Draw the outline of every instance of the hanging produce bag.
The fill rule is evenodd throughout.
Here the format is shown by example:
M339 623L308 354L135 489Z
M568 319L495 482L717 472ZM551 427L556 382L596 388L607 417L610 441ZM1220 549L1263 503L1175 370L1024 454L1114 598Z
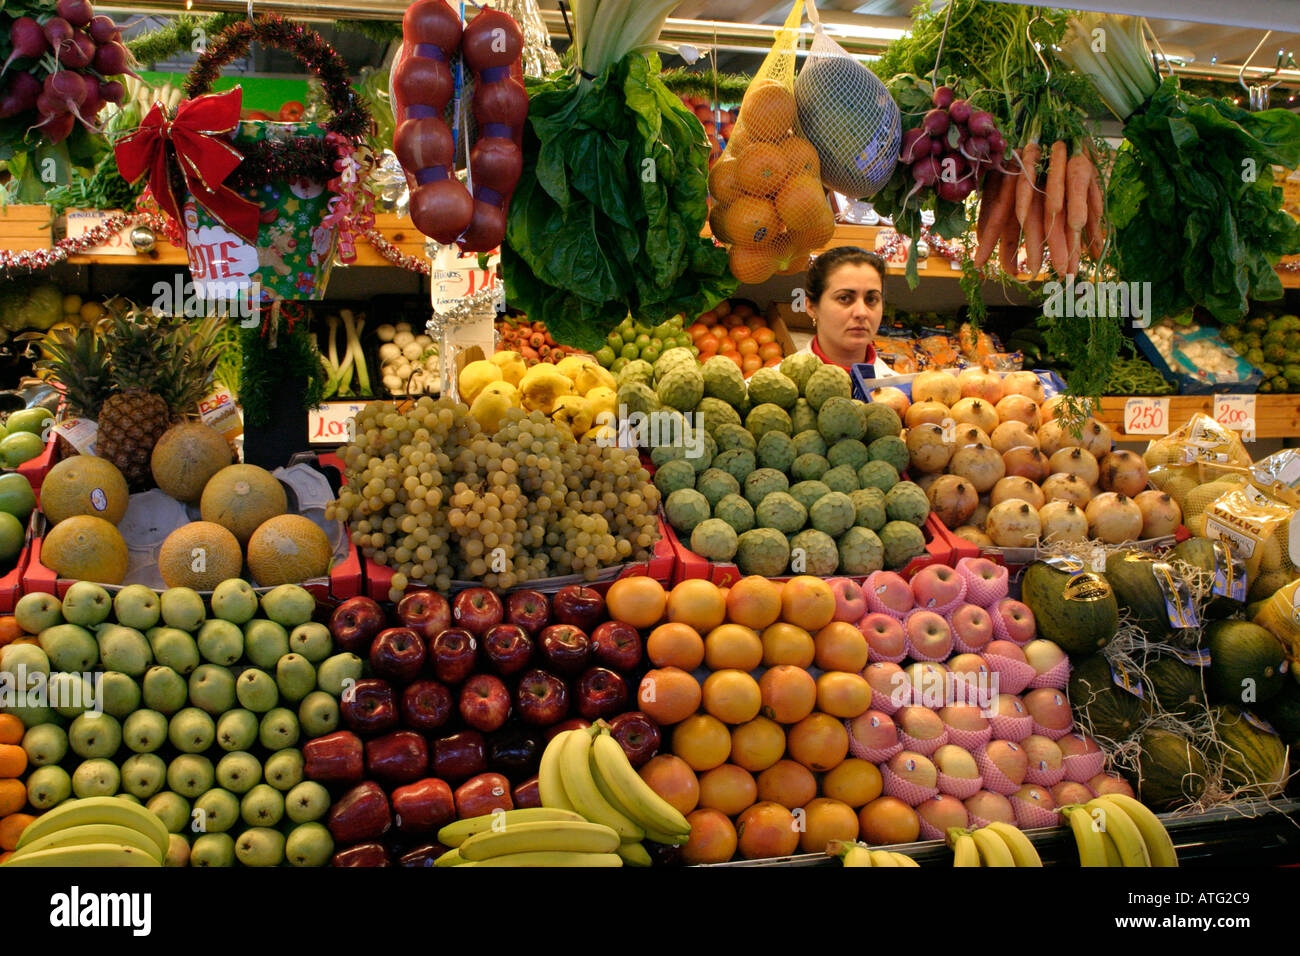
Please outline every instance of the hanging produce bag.
M354 259L352 231L363 231L371 217L369 198L359 188L361 177L355 149L371 123L366 109L348 82L347 65L318 34L274 15L234 23L213 40L188 74L186 98L170 116L156 103L140 127L115 146L120 171L132 183L148 174L149 188L163 210L180 223L193 281L208 299L227 300L260 285L260 301L322 299L337 250L345 262ZM239 87L220 93L209 92L223 65L246 54L252 41L290 51L323 81L333 116L324 125L239 120L243 92Z

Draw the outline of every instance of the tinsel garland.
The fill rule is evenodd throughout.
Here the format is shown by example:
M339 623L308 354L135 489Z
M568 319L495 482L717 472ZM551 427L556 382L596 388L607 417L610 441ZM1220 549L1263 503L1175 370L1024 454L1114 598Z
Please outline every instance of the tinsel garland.
M66 238L54 244L51 248L18 252L0 249L0 273L15 269L43 270L66 261L71 256L85 253L89 250L106 242L123 228L136 225L147 225L157 233L164 233L164 222L162 217L144 213L134 213L115 216L77 238Z
M165 60L178 53L190 51L200 30L205 37L215 35L244 18L244 14L222 13L202 18L184 14L168 25L159 29L139 36L125 43L127 48L137 61L144 64L153 64Z
M389 242L376 227L360 233L383 258L396 267L423 275L429 275L431 270L427 259L403 254L395 244Z

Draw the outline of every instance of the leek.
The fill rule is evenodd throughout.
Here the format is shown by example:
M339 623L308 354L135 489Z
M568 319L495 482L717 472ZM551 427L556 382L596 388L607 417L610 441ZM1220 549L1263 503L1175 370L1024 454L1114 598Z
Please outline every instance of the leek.
M572 7L574 15L573 31L574 65L589 76L599 76L630 53L654 50L665 21L681 0L575 0Z
M1121 121L1125 121L1150 98L1159 85L1159 77L1152 64L1152 59L1143 36L1141 20L1135 17L1092 14L1071 19L1071 34L1063 44L1062 56L1074 69L1088 78L1108 107ZM1092 50L1093 33L1102 29L1106 44L1105 52L1099 55Z

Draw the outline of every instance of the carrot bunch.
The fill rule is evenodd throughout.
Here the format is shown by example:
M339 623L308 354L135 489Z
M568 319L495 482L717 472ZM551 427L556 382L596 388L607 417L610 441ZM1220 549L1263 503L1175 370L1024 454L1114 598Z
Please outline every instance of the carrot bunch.
M497 337L497 351L517 351L523 356L526 365L530 366L542 362L556 362L567 355L579 353L578 349L557 343L547 330L544 322L536 322L499 320L496 325Z

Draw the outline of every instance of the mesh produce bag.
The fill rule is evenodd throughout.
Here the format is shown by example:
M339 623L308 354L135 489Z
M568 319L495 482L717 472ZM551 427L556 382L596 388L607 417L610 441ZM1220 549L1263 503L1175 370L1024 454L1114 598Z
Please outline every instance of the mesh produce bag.
M797 273L805 270L809 254L832 238L835 220L821 183L819 154L798 130L794 90L798 28L802 18L803 0L797 0L770 51L745 94L733 134L723 155L710 170L709 184L714 203L709 220L714 236L729 246L730 270L741 283L760 283L775 273Z
M883 188L892 176L898 160L901 143L901 118L897 104L879 79L824 32L814 3L809 3L808 14L814 25L814 37L808 56L794 84L799 127L821 158L821 181L826 187L850 197L868 199Z

